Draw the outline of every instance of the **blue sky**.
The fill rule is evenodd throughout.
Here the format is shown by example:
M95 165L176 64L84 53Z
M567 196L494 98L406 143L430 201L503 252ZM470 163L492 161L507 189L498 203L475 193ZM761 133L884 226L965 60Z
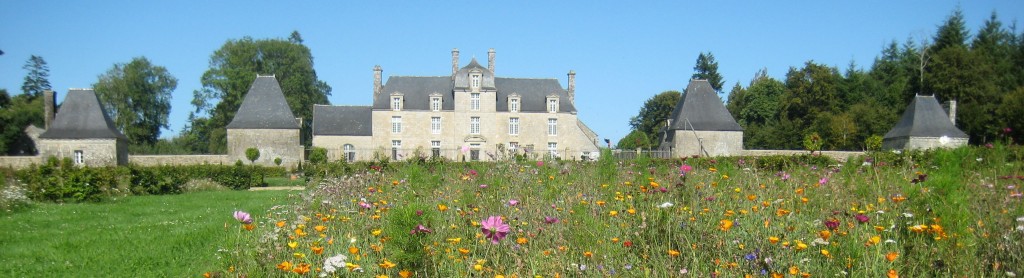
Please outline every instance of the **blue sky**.
M162 136L176 135L186 123L193 91L201 87L200 77L209 67L209 56L227 40L250 36L256 38L286 38L294 29L299 31L313 54L318 77L333 87L330 103L338 105L368 105L371 101L374 64L383 66L385 76L396 75L438 76L450 74L450 50L460 48L463 66L474 56L486 64L487 48L495 48L497 76L532 78L558 78L564 88L568 70L577 71L576 105L581 119L602 137L616 141L629 132L628 121L652 95L668 90L682 90L687 84L699 52L713 52L729 89L737 82L746 85L757 70L767 68L770 75L779 79L790 68L811 60L845 69L851 61L866 69L890 40L929 39L947 16L959 5L973 34L994 10L1007 26L1024 17L1024 1L700 1L633 2L629 1L328 1L45 1L4 1L0 17L0 86L17 95L26 72L22 67L30 55L41 55L50 65L50 80L61 102L68 88L87 88L116 63L125 63L140 55L168 69L180 82L173 93L170 127Z

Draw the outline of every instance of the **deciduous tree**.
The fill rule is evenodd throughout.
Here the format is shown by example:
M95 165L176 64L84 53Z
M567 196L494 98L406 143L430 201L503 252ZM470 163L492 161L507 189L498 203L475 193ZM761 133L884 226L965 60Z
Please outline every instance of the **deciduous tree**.
M676 105L679 101L681 97L681 93L677 91L665 91L648 99L641 108L637 116L630 118L630 125L633 129L641 132L645 134L645 138L659 138L658 134L661 128L665 126L666 121L671 115ZM648 142L655 145L658 142Z
M128 138L130 143L134 145L152 145L158 141L161 129L168 127L168 116L171 108L170 104L171 94L177 85L177 79L170 74L165 67L154 65L144 57L137 57L126 63L116 64L105 73L99 76L99 80L93 86L100 100L104 105L116 125Z

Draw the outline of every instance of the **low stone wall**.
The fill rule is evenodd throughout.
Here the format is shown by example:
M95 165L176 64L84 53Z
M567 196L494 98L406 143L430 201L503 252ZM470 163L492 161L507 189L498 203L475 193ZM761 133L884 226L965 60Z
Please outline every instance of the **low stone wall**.
M783 155L798 155L809 154L809 152L805 150L744 150L741 155L750 156L760 156ZM830 157L840 162L845 162L851 157L865 154L864 152L856 151L822 151L820 152L815 152Z
M228 161L228 155L129 155L129 163L141 166L175 165L190 165L213 164L233 164L233 161Z
M38 156L0 156L0 168L7 168L20 169L27 168L33 164L39 165L43 163L42 157Z

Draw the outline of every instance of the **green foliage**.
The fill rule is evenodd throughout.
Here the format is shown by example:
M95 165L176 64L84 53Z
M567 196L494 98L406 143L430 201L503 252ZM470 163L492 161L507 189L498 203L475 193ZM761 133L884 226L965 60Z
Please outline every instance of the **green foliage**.
M696 61L694 68L694 74L690 77L693 79L702 79L708 81L716 92L721 92L724 84L723 77L718 72L718 63L715 59L714 55L710 52L706 54L701 51Z
M170 104L171 94L177 86L177 80L162 66L153 65L146 57L135 57L128 63L116 64L104 74L99 76L99 80L93 86L97 95L117 127L128 137L130 144L137 145L152 145L157 142L161 128L168 128L168 116L171 108Z
M650 149L652 146L651 141L645 133L638 130L634 130L618 141L617 146L618 149L633 150L638 148L645 149Z
M867 138L865 141L866 150L871 151L876 151L881 150L883 139L881 136L877 135L873 135L873 136Z
M245 37L235 40L229 40L219 49L212 54L210 60L210 69L203 74L202 79L203 88L194 92L193 104L197 113L208 113L209 117L192 117L191 126L182 132L208 143L204 151L212 153L222 153L226 151L226 134L225 127L233 118L257 74L274 74L281 86L286 99L294 115L303 119L302 134L302 142L310 142L312 111L313 104L329 104L328 98L332 89L324 82L319 80L313 66L313 58L309 48L301 44L301 38L297 33L292 33L293 41L281 39L256 39ZM297 42L294 38L300 38Z
M666 120L670 117L681 98L681 93L677 91L665 91L648 99L638 113L638 115L630 119L630 125L633 130L642 132L646 138L660 138L660 131L666 126ZM652 145L658 142L649 142L643 145ZM620 149L622 140L620 140Z
M815 151L820 151L822 146L824 142L819 134L815 132L807 135L804 137L803 142L804 149L809 151L813 153Z
M35 155L37 151L33 141L24 132L25 128L31 125L35 125L40 128L44 128L43 107L43 96L35 97L29 94L20 94L12 97L4 104L0 102L0 122L4 123L0 127L0 155ZM4 98L7 94L6 90L0 89L0 98Z
M276 166L280 166L282 162L282 159L280 157L276 157L273 161Z
M252 163L260 157L260 153L259 149L255 148L247 148L245 152L246 158Z
M325 148L319 147L315 147L310 150L309 158L308 159L310 163L317 164L327 161L327 151Z
M44 91L52 89L49 80L48 82L49 73L49 69L47 64L43 58L32 54L29 59L23 67L28 73L24 79L22 87L22 92L31 97L34 98L40 97Z

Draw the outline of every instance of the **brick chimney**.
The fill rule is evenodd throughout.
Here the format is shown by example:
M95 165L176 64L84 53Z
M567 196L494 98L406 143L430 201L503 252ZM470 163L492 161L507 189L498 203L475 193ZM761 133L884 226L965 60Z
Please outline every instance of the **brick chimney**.
M457 48L453 48L452 53L452 79L454 80L456 74L457 74L459 67L459 51Z
M576 74L574 70L570 70L568 74L568 94L570 103L574 104L575 90L575 76Z
M495 70L495 53L496 55L494 48L490 48L488 51L488 68L493 74Z
M377 65L373 68L374 74L373 95L375 99L379 96L382 90L382 70L381 66Z
M55 93L50 90L46 90L43 92L44 102L44 128L48 130L53 122L55 113Z

